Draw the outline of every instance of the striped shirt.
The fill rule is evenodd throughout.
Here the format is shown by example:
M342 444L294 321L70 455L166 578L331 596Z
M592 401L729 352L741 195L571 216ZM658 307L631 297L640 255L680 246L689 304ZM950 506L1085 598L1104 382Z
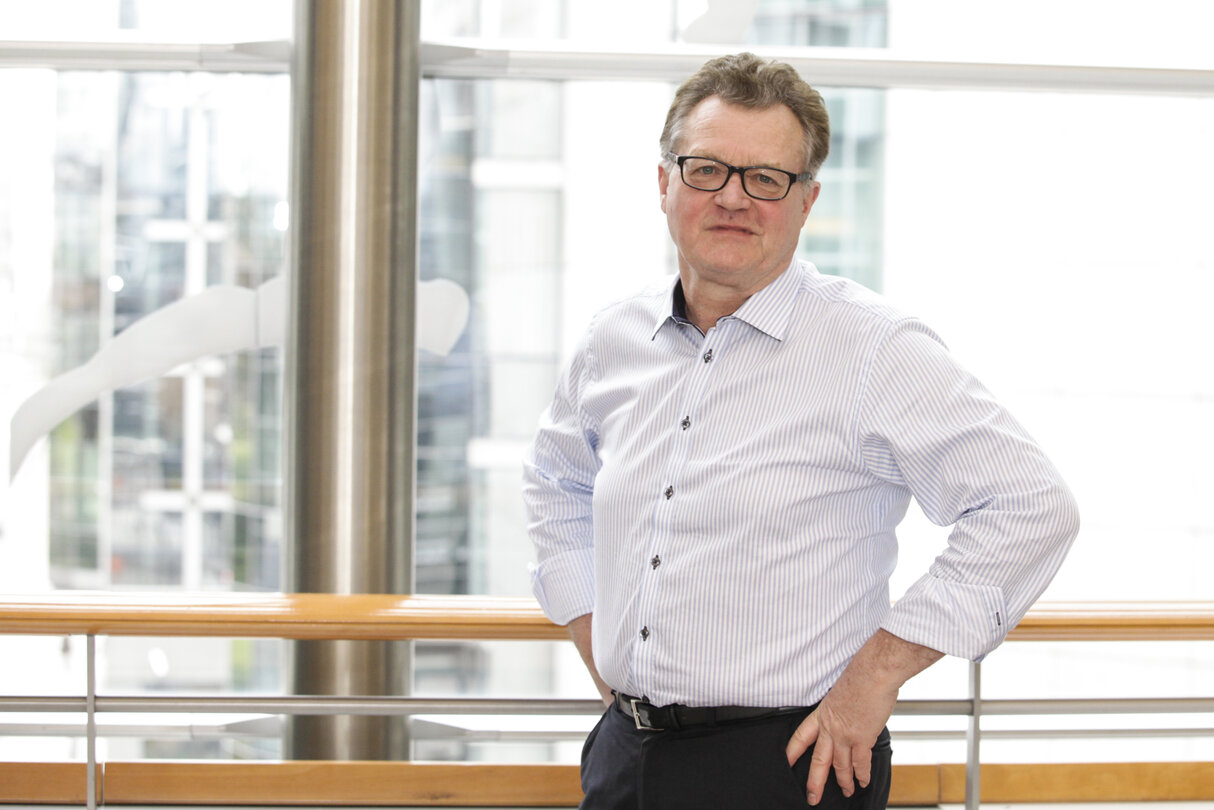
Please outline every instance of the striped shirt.
M1075 501L1042 450L922 323L895 311L879 296L848 280L821 275L809 263L798 262L704 334L679 315L680 284L669 281L598 312L560 381L525 463L524 497L538 560L532 568L533 591L549 618L560 624L593 612L593 658L610 687L661 704L778 706L813 704L825 694L858 649L879 628L944 653L978 660L1001 642L1051 580L1079 528ZM931 521L952 528L946 549L891 609L888 583L898 555L895 531L913 495Z

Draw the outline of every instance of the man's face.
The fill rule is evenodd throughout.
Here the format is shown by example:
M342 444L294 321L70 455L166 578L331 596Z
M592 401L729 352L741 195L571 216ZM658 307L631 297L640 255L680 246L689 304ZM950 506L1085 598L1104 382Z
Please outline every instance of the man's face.
M722 190L710 192L690 188L681 181L678 166L659 166L660 204L668 219L668 227L678 252L680 272L688 292L710 286L727 287L731 292L748 297L775 279L791 262L801 229L818 194L818 182L794 183L787 197L778 201L757 200L747 195L736 172ZM698 104L686 118L681 139L675 146L679 154L713 158L735 166L767 166L797 173L804 169L803 133L794 114L783 104L759 111L727 103L713 96Z

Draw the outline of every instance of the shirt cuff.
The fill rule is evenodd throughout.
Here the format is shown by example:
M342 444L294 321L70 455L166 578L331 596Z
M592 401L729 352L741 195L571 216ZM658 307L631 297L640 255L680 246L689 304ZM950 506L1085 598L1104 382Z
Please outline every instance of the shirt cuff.
M881 628L902 639L931 648L943 653L977 662L1000 644L1011 628L1002 589L995 586L969 584L945 580L929 574L918 580L892 608Z
M529 565L533 593L545 614L555 623L563 626L579 616L594 612L593 548L587 548L563 553L546 559L540 563Z

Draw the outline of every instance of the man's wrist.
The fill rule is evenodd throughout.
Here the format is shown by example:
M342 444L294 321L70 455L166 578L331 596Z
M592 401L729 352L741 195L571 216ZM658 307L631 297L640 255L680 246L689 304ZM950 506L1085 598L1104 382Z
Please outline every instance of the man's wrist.
M944 656L942 652L901 638L883 629L879 629L857 653L845 672L852 671L869 682L895 692L908 680Z

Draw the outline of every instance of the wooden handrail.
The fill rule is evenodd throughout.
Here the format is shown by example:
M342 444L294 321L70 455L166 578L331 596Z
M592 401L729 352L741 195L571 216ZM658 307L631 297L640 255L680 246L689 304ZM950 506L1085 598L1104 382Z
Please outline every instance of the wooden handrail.
M406 806L576 807L581 798L578 765L500 765L481 763L325 762L268 762L119 761L103 763L97 794L109 805L310 806ZM1214 762L1117 763L1041 763L987 764L982 766L982 799L984 803L1214 801ZM83 804L85 796L84 763L0 763L0 804ZM890 806L931 806L963 803L965 796L965 767L953 763L936 765L893 765Z
M1214 640L1214 602L1181 602L1154 601L1150 602L1071 602L1037 603L1009 636L1010 641L1117 641Z
M549 622L531 597L400 595L119 593L113 592L57 592L31 595L0 595L0 633L55 635L83 634L137 636L200 636L375 640L434 639L456 640L471 639L557 640L567 638L565 629ZM1012 641L1214 640L1214 602L1091 602L1083 603L1038 603L1008 637Z
M533 599L513 597L296 594L218 594L61 592L42 595L0 596L0 633L39 634L88 634L101 635L263 637L295 639L405 640L409 639L504 639L527 640L568 638L565 629L547 620Z

